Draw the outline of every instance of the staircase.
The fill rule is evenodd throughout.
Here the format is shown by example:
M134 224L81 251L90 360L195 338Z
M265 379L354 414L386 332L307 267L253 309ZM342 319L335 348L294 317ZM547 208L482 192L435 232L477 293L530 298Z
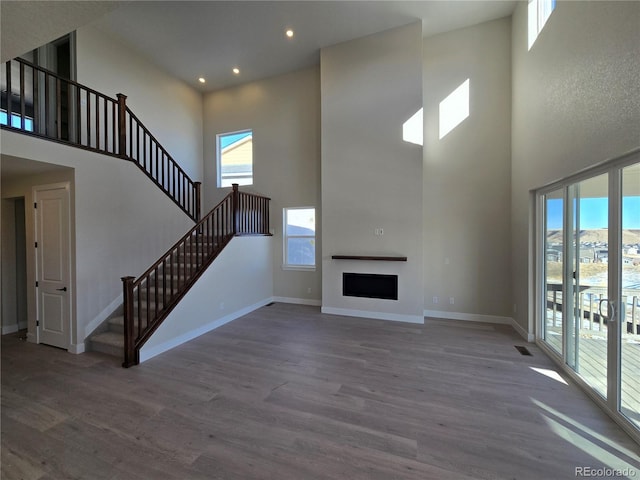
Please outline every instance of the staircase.
M201 184L191 179L126 104L126 96L119 93L115 99L22 59L7 61L0 73L0 102L7 113L7 122L1 128L116 157L132 162L186 214L197 224L139 277L123 277L123 305L119 314L107 320L89 339L90 349L124 358L123 367L138 365L140 349L233 237L240 235L269 235L269 198L240 191L235 183L231 193L201 219Z
M229 194L144 273L137 278L131 277L123 277L123 316L109 320L108 331L100 335L97 340L91 339L92 344L103 342L98 348L111 348L118 342L124 345L123 358L123 367L130 367L139 363L140 349L209 266L222 251L234 236L255 235L271 235L269 231L269 198L245 192L240 192L237 184L233 184L233 189ZM124 338L123 343L119 336L122 328Z
M171 263L161 263L157 271L150 275L148 279L141 282L138 296L134 297L133 308L133 328L134 332L138 331L141 317L143 325L151 322L151 315L155 316L174 306L186 292L182 292L189 278L189 274L195 274L195 268L189 273L190 262L203 266L205 258L205 252L220 252L223 248L221 243L216 243L211 237L206 238L201 234L195 231L178 248L178 255L174 256ZM89 339L91 350L100 352L123 359L125 355L125 320L124 313L120 307L118 314L108 319L99 331L93 334ZM166 253L163 258L167 257Z

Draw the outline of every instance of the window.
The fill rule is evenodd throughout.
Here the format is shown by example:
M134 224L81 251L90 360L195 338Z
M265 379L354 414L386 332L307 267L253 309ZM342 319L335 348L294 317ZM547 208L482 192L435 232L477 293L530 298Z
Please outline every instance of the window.
M528 6L528 49L530 50L554 9L556 5L556 0L530 0Z
M22 118L19 114L11 113L11 126L15 128L22 128ZM29 117L25 116L24 119L24 130L33 132L33 119ZM8 115L6 110L0 110L0 125L8 125Z
M234 183L241 185L253 185L253 153L252 130L241 131L217 135L217 187L229 187Z
M283 268L288 269L315 269L315 235L316 231L315 222L315 208L310 207L283 208L284 256Z

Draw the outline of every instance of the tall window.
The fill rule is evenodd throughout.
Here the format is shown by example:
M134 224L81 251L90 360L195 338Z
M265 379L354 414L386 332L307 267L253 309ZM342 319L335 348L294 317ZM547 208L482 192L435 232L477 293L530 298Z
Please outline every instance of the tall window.
M528 6L528 49L530 50L554 9L556 5L556 0L530 0Z
M314 269L316 256L315 247L316 241L315 208L311 207L298 207L294 208L283 208L283 215L284 258L283 267L286 269Z
M228 187L235 183L242 185L249 185L253 184L253 151L252 130L245 130L236 132L221 134L217 134L217 187Z

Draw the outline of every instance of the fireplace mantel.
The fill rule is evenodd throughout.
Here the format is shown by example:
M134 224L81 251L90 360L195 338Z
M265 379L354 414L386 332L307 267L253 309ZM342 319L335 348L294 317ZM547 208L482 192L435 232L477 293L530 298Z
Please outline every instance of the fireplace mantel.
M397 261L406 262L408 257L402 256L371 256L349 255L333 255L331 258L335 260L353 260L376 261Z

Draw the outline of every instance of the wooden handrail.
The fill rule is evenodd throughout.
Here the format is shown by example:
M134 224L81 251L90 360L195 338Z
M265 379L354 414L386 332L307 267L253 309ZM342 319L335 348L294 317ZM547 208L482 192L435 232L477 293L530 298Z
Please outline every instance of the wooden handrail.
M168 194L181 209L195 221L199 220L200 207L196 184L166 150L149 130L125 104L125 120L122 124L120 135L127 138L125 153L126 157L134 162L154 183Z
M239 235L269 235L269 198L237 191L239 186L235 183L231 192L137 279L130 277L123 277L125 348L124 368L139 364L140 349L167 316L234 236Z
M116 99L22 59L18 58L7 62L2 70L2 82L7 88L1 94L2 108L7 110L7 123L3 128L96 152L132 161L192 219L197 222L200 217L200 187L186 173L182 168L126 105L126 95L118 94ZM14 75L20 81L17 91L12 84ZM19 125L13 126L14 117L19 119Z
M270 198L245 192L239 192L237 184L233 184L233 192L236 196L237 214L235 218L235 235L242 235L269 234L270 230L269 217L269 206Z

